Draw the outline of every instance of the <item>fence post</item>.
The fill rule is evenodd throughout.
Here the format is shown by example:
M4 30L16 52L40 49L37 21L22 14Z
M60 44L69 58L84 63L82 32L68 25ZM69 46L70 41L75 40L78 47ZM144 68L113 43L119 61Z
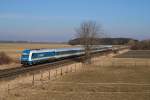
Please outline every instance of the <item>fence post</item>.
M61 71L60 75L62 76L63 75L62 68L61 66Z
M48 79L50 80L51 79L50 75L51 77L50 69L49 71L49 75Z
M94 59L94 62L92 63L96 64L96 57L92 58Z
M115 64L113 60L112 62L112 66L113 68Z
M146 62L146 67L148 67L148 59Z
M86 66L84 62L82 65L82 70L84 73L85 66Z
M57 70L56 68L55 78L57 78Z
M8 83L8 91L7 89L9 95L10 91L10 85Z
M101 67L103 67L103 61L101 61Z
M67 69L66 73L68 73L68 67L67 65Z
M72 72L72 65L71 67L71 71L69 72Z
M134 65L136 68L136 61L134 61Z
M34 87L34 83L35 77L33 72L33 74L32 84Z
M43 73L41 71L41 80L40 78L41 82L43 78Z
M75 64L75 73L76 71L76 62Z

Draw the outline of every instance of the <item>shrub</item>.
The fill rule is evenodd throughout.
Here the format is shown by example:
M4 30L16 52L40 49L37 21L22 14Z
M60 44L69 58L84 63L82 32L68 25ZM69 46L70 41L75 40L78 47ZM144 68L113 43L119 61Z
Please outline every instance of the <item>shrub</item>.
M150 40L145 40L137 42L131 44L131 42L130 42L129 46L130 45L132 50L150 50Z
M0 52L0 65L5 64L9 64L12 60L8 55L7 56L5 52Z

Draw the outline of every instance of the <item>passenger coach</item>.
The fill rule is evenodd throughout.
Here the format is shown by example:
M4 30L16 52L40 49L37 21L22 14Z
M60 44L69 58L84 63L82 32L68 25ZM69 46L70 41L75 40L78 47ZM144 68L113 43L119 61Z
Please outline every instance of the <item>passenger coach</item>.
M62 49L58 48L60 49L27 49L22 52L22 55L20 61L21 59L21 64L26 65L32 65L41 63L50 61L63 58L71 57L76 56L80 56L84 54L84 49L82 48L60 48ZM93 54L95 52L100 52L108 50L113 48L111 47L113 46L99 46L92 49Z

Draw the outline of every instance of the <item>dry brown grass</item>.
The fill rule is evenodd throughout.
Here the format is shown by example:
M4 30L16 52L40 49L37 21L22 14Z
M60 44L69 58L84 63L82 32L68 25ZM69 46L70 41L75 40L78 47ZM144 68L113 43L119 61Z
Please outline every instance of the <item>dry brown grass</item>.
M76 72L67 74L56 80L50 81L38 81L34 86L30 83L31 84L20 84L17 88L10 90L8 94L2 99L7 100L58 100L150 100L150 59L146 59L126 58L113 58L108 56L106 57L101 57L94 60L94 64L89 66L82 66L81 70Z
M41 83L37 85L33 86L30 84L21 85L21 87L13 90L11 90L10 94L4 99L9 100L60 100L150 100L150 73L149 75L150 69L150 64L145 64L146 61L143 59L136 59L137 61L136 65L134 65L135 61L135 59L125 59L115 58L111 59L105 58L107 59L103 59L103 64L87 66L84 66L81 71L79 71L75 73L71 73L66 75L61 78L54 81L44 82ZM101 64L100 60L99 61Z
M130 51L129 51L123 54L116 56L118 58L150 58L150 50L132 50Z

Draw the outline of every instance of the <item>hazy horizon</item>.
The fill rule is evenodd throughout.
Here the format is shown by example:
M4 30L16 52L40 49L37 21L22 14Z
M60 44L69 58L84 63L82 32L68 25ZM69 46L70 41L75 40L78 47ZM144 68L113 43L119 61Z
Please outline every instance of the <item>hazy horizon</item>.
M26 41L60 42L65 42L73 38L75 34L75 28L78 28L81 22L88 20L93 20L101 24L104 31L110 37L124 37L137 39L139 40L150 39L150 12L149 14L150 6L150 0L62 0L64 1L56 0L1 0L0 3L0 40Z

